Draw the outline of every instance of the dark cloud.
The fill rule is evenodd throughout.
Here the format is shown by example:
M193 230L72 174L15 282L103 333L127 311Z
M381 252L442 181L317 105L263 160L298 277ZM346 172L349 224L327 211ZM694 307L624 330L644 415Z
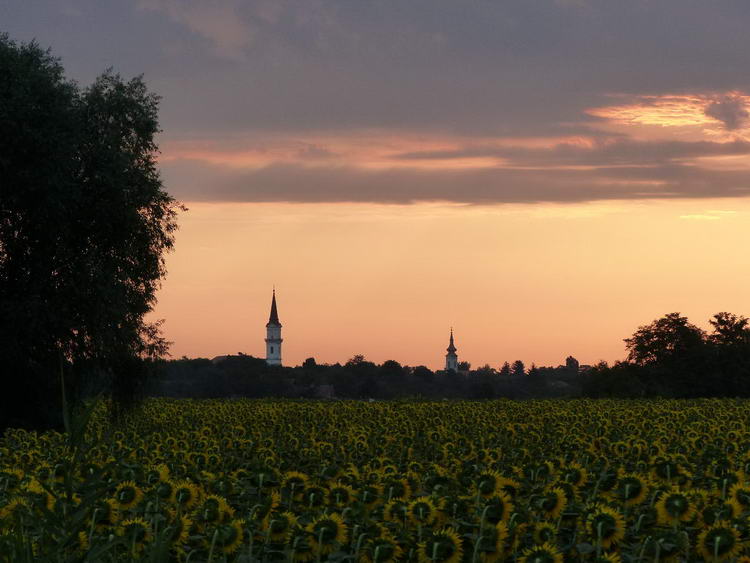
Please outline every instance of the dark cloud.
M404 160L446 160L476 157L495 157L503 160L510 166L574 166L650 165L672 161L690 160L699 157L745 155L750 154L750 142L742 141L725 142L637 141L624 139L611 142L598 142L591 146L585 146L578 144L562 143L549 148L504 147L476 145L456 150L436 151L421 151L397 154L393 158Z
M650 166L620 166L589 169L515 169L433 170L393 169L376 171L347 167L306 167L298 165L274 165L256 170L241 170L211 165L196 161L175 161L164 166L166 184L173 194L186 201L275 202L350 202L411 203L423 201L445 201L475 204L526 202L574 202L615 199L673 198L678 197L703 198L745 196L750 194L750 171L713 171L686 164L666 164Z
M164 162L164 175L175 195L187 200L264 201L357 201L402 202L437 200L469 202L564 201L645 197L707 197L746 194L747 173L706 170L689 163L695 157L748 154L747 143L640 142L611 138L596 129L602 120L585 113L588 108L608 106L612 94L698 94L705 97L717 92L750 92L750 36L746 29L750 14L748 0L601 0L525 0L517 2L457 2L453 0L415 0L407 2L276 0L206 2L202 0L140 0L133 2L4 0L0 5L0 22L14 40L37 40L60 57L71 76L86 83L110 65L127 76L142 73L151 87L163 96L161 120L166 140L178 144L202 139L287 138L298 132L333 133L341 138L363 131L386 135L456 133L475 142L454 152L400 154L404 166L382 171L324 165L332 155L318 145L300 145L295 158L316 166L273 165L253 172L190 161ZM471 155L501 158L506 168L423 171L408 167L408 161L460 158ZM579 134L595 141L592 147L562 144L550 149L487 146L496 137L555 137ZM734 95L714 99L705 112L732 131L744 125L749 113Z
M284 130L385 128L454 131L475 135L556 134L563 125L593 121L583 110L604 104L606 93L718 92L750 89L750 35L746 31L750 5L746 0L575 1L543 0L457 3L453 0L416 0L408 2L372 2L289 0L206 2L202 0L141 0L137 2L76 1L77 11L63 8L70 2L5 0L0 5L2 27L18 40L37 39L61 56L74 77L87 81L110 64L127 75L145 72L147 81L164 97L162 119L165 131L186 137L202 131Z
M709 103L705 110L706 115L722 122L727 130L734 130L742 128L745 125L750 114L747 110L743 99L736 96L725 96Z

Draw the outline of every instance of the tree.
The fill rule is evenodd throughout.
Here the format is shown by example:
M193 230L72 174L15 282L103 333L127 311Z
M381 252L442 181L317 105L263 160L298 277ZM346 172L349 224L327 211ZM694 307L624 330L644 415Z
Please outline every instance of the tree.
M305 359L302 365L303 369L313 369L317 367L317 365L316 361L314 357L310 357L306 359Z
M705 333L678 313L670 313L648 325L639 327L631 338L625 339L626 347L628 351L628 361L641 365L654 364L663 364L690 354L703 345L705 341Z
M400 363L394 360L387 360L380 366L380 370L381 374L388 377L399 376L404 375L404 370Z
M466 372L470 371L471 367L471 363L467 361L462 361L457 364L458 371Z
M712 319L709 321L713 328L713 333L709 336L709 340L715 344L725 346L747 346L750 342L750 329L748 326L750 319L726 312L721 312L714 315Z
M498 375L494 368L493 368L488 364L484 364L486 365L481 366L472 373L477 376L493 376Z
M705 333L678 313L671 313L644 326L639 327L632 337L624 340L628 351L628 362L641 368L640 379L645 382L648 393L685 397L709 396L726 393L727 389L723 383L716 387L717 377L712 372L714 366L711 357L711 348Z
M578 373L580 365L578 361L575 357L569 355L566 359L566 368L570 371L577 373Z
M158 97L149 91L140 77L126 82L109 70L85 90L65 78L61 63L34 43L18 44L0 34L0 174L0 352L8 374L0 403L0 425L30 422L29 413L49 412L59 393L60 374L78 396L89 386L105 386L121 404L132 401L151 361L166 353L167 344L160 334L159 324L146 322L146 315L152 311L160 281L165 274L164 254L173 247L176 215L182 207L164 191L156 165L158 121Z
M434 377L434 372L425 366L421 365L417 366L413 369L412 375L426 381L431 381Z
M514 376L521 376L525 375L525 367L524 363L520 360L516 360L511 367L511 374Z
M507 361L505 362L504 362L499 371L499 375L504 376L510 376L511 374L511 369L510 365Z
M748 325L750 321L744 317L725 312L719 312L709 321L713 328L713 332L708 337L711 348L711 360L710 365L713 378L722 390L723 394L745 396L750 395L750 329Z

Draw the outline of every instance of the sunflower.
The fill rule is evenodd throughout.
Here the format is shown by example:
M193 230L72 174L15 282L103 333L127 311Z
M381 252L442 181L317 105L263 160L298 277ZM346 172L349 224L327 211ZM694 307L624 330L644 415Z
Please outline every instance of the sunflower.
M108 499L99 501L94 504L94 510L92 518L96 526L97 530L102 531L109 527L116 525L120 521L121 513L118 504L115 499Z
M732 558L738 554L741 549L741 545L739 536L739 532L727 523L719 522L704 530L698 536L697 550L704 560L712 563L725 561Z
M567 498L564 491L561 488L557 487L546 491L539 501L539 506L546 518L555 519L559 517L567 505Z
M622 540L625 536L625 522L623 516L617 511L605 505L594 505L586 520L586 529L593 541L599 542L603 548L608 549L613 545Z
M184 515L177 517L176 511L170 510L171 521L167 527L167 541L175 547L186 543L188 539L190 530L193 524L191 519Z
M298 531L294 532L289 540L292 550L292 561L303 563L315 559L315 554L312 549L312 546L305 532L302 532L298 527Z
M167 466L163 463L152 467L148 470L145 478L146 482L150 485L155 485L161 482L166 482L169 478L169 470Z
M44 507L50 511L54 509L56 502L56 498L50 491L50 490L41 485L36 479L33 479L24 487L31 497L35 505Z
M579 488L586 484L588 480L588 471L581 465L577 463L572 463L562 469L562 480L569 483L574 487Z
M669 484L684 484L690 476L683 466L677 460L673 458L658 457L652 460L651 471L651 477L660 483Z
M278 543L282 543L286 542L297 524L297 518L292 512L285 512L281 513L274 513L267 516L264 520L262 526L263 530L267 532L270 541Z
M400 560L403 556L403 550L396 541L390 534L385 534L380 537L370 540L365 547L362 554L361 561L365 563L393 563Z
M134 556L142 551L147 543L151 541L153 537L149 523L141 517L137 517L123 521L117 529L117 534L125 539L127 545L131 550L131 554Z
M499 472L493 471L484 471L476 478L475 487L477 494L483 498L487 498L493 495L497 491L499 491L502 483L503 477Z
M400 498L405 499L409 499L412 493L410 484L407 479L389 478L382 485L387 499Z
M244 528L245 521L241 519L234 519L227 523L219 525L214 532L216 539L216 545L220 547L221 551L226 554L232 554L241 546L244 536Z
M323 505L327 496L327 490L318 486L311 486L304 490L303 499L304 502L310 509L319 507Z
M551 522L542 522L535 525L533 531L533 539L536 544L542 544L546 542L553 542L557 536L557 529Z
M691 503L687 495L675 488L670 489L672 490L662 493L655 505L657 513L657 522L662 525L674 525L680 522L687 522L691 520L695 514L695 509Z
M287 471L282 476L280 486L283 491L288 491L290 497L296 500L300 500L309 482L309 477L304 473L297 471Z
M438 509L429 497L422 496L413 500L408 504L407 511L408 517L411 522L416 525L431 525L435 523L438 515Z
M563 563L563 555L554 543L547 542L530 548L523 551L522 556L519 561L521 563Z
M649 491L649 481L642 476L634 473L627 473L620 476L615 491L615 495L626 507L638 505L646 499Z
M196 506L200 500L200 490L198 486L188 481L180 481L174 485L170 500L175 504L185 510L188 510Z
M408 503L402 499L396 498L389 501L385 506L383 510L383 517L385 521L401 523L405 522L408 517Z
M700 516L704 523L709 526L719 523L722 521L731 519L734 514L734 507L729 503L720 503L717 505L708 505L701 509Z
M234 509L230 507L227 501L222 497L215 495L208 495L197 509L195 514L199 522L203 524L217 524L230 520L234 515Z
M165 500L171 498L174 492L176 485L176 483L168 479L164 481L160 481L155 484L154 489L157 495L161 499Z
M0 509L0 521L3 520L12 518L16 513L23 511L29 508L27 500L19 497L16 497L11 499L8 503Z
M23 480L25 475L23 470L15 468L4 468L0 473L0 483L2 483L5 491L15 491L20 485Z
M363 485L357 492L357 498L366 508L373 509L381 501L382 495L382 488L378 485Z
M118 484L115 490L113 497L117 505L120 510L129 510L133 508L142 500L144 495L142 490L136 485L134 481L125 481Z
M735 515L739 515L750 510L750 487L747 486L740 483L735 483L729 490L728 496L729 502L733 507Z
M493 563L499 560L505 556L506 546L506 541L510 535L506 524L502 521L493 526L488 525L482 528L478 536L476 548L480 555L480 558L483 563Z
M461 561L463 556L463 549L461 537L452 528L445 528L445 529L433 532L428 539L419 544L417 554L420 563L457 563Z
M314 551L322 555L326 555L332 552L336 544L345 544L348 538L348 530L342 518L337 514L333 514L321 516L306 526L306 530L310 535L310 540Z
M495 524L500 521L507 522L514 510L514 506L509 496L504 493L497 493L484 500L483 516L486 521L492 524Z
M90 549L90 544L87 532L82 531L77 534L77 548L82 554L86 554Z
M355 496L355 492L350 486L342 484L338 484L331 487L328 492L328 500L329 506L336 508L341 508L350 504Z

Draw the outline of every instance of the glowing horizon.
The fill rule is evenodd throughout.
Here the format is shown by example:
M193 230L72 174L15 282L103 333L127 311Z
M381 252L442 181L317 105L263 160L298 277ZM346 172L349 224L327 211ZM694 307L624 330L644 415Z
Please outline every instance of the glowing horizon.
M297 365L312 355L319 363L343 363L357 353L377 362L393 359L405 364L441 368L450 326L455 328L459 358L477 366L488 363L497 369L503 361L523 360L527 365L559 365L571 353L583 363L624 359L624 339L637 328L666 313L679 311L705 329L712 314L724 310L748 314L743 280L750 274L750 264L731 262L732 246L721 247L722 241L750 241L744 225L750 206L745 200L715 200L702 202L622 202L574 205L459 206L455 205L375 206L368 204L191 204L191 211L183 216L176 251L168 260L169 272L154 317L165 318L165 335L174 342L172 356L209 357L240 352L264 358L263 339L270 306L271 287L275 284L284 340L284 365ZM707 257L699 269L691 259L698 251ZM275 241L273 246L250 243L261 238ZM659 276L642 277L648 270L660 272ZM524 255L536 257L532 263L523 260ZM712 279L720 270L721 280Z

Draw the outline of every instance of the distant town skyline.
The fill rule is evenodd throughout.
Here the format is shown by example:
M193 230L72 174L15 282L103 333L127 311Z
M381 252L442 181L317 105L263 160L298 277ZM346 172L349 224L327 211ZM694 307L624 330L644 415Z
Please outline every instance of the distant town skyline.
M128 2L7 0L0 5L0 30L19 42L35 40L61 58L68 75L86 85L109 66L126 77L140 75L161 98L160 166L166 189L186 205L153 318L162 318L173 356L209 357L241 351L262 358L269 289L274 283L283 297L284 364L294 365L313 355L319 362L343 362L358 353L377 363L389 359L439 370L443 364L447 330L454 325L460 357L475 366L517 360L555 366L571 354L585 364L624 358L623 342L638 326L677 310L702 327L719 310L749 314L750 244L750 35L746 31L750 5L745 0L596 2L580 0L474 3L434 0L403 3L276 1L135 0Z

